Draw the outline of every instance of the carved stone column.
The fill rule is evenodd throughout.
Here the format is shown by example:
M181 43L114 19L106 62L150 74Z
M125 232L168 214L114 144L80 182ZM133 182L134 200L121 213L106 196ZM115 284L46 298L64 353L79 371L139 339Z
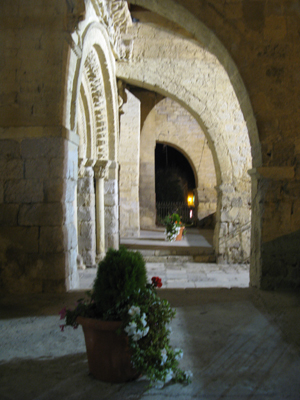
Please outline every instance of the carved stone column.
M102 260L105 254L105 218L104 195L104 180L107 176L108 170L108 161L102 160L95 163L94 169L96 184L96 255L96 259L97 263Z
M83 162L79 164L77 190L77 210L78 242L78 253L80 257L78 258L77 263L82 262L82 266L91 267L95 267L96 244L95 213L95 202L94 179L93 163L91 160L87 162Z
M119 164L114 161L109 161L108 177L105 181L104 187L105 197L105 223L106 249L110 248L119 249L119 193L118 189L119 179Z

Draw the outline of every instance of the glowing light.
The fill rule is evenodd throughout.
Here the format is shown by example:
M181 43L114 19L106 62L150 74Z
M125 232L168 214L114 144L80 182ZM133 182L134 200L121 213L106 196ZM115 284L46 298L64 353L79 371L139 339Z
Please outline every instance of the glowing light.
M187 202L189 206L194 206L194 196L189 194L187 198Z

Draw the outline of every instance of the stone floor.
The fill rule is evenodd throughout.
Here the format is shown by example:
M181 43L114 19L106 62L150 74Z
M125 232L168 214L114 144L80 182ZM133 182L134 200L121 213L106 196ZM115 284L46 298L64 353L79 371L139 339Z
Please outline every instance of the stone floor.
M158 276L162 279L163 287L166 288L208 288L221 287L225 288L240 287L249 287L249 265L242 265L238 264L230 265L226 265L210 263L192 263L188 262L184 263L176 261L178 262L152 263L146 263L149 280L150 280L152 276ZM79 272L80 278L80 289L89 289L91 288L96 275L96 269L87 269Z
M82 330L66 329L62 333L59 328L58 311L64 306L74 306L76 300L82 296L83 292L72 292L61 295L37 295L0 298L0 400L51 400L55 399L80 400L169 400L173 399L184 400L201 399L206 400L219 399L242 400L246 399L299 400L300 386L300 298L298 293L285 293L263 292L252 288L218 289L165 289L159 291L161 297L168 299L173 307L177 308L177 315L172 324L173 331L171 339L174 346L182 348L185 353L180 366L194 374L192 385L184 386L178 384L166 386L162 389L147 389L148 382L142 378L137 381L125 384L109 384L98 381L89 375Z
M193 383L187 386L169 384L162 389L148 388L148 383L143 377L136 381L124 384L109 384L98 381L89 375L82 328L75 330L66 328L64 332L60 332L58 312L65 306L72 308L84 294L84 290L91 287L96 273L95 269L80 271L80 290L58 295L0 296L0 400L174 400L255 400L300 400L300 293L263 292L249 287L249 271L247 265L223 265L188 262L180 257L172 261L167 257L165 262L146 263L149 278L159 275L163 281L163 288L159 290L160 296L168 300L178 313L173 321L171 340L174 347L182 348L184 353L181 368L193 371ZM198 246L199 237L192 236ZM154 236L151 240L150 247L158 236ZM187 242L182 242L181 247L187 247Z
M211 229L201 229L190 227L186 229L186 233L181 241L176 241L172 242L166 241L164 228L157 228L154 230L141 230L138 238L135 237L123 238L120 239L120 243L127 246L134 246L138 245L141 248L152 248L156 249L165 248L183 248L187 247L191 248L195 247L200 248L206 248L211 249L213 246L213 235L214 231Z
M130 249L138 250L142 253L146 260L153 260L150 262L146 262L149 280L153 276L159 276L162 280L164 288L207 288L222 287L226 288L239 287L249 287L249 264L222 264L199 262L192 262L193 256L197 253L199 258L201 253L208 254L207 251L212 252L213 230L201 230L194 228L188 228L187 233L181 241L169 242L165 240L164 229L158 229L150 231L141 230L139 238L121 238L121 243ZM96 269L87 269L80 272L80 289L90 289L96 274Z

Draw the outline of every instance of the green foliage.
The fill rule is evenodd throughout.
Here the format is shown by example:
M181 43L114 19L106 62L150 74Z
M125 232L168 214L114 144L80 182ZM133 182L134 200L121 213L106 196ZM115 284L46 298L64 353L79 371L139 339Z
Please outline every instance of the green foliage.
M99 264L96 278L94 284L92 297L96 304L97 310L107 318L105 319L114 319L116 314L118 314L118 309L137 291L146 285L147 281L147 274L144 259L140 253L127 250L125 247L121 246L119 250L109 249L104 259Z
M179 233L182 226L181 219L179 215L179 214L174 213L171 215L169 215L164 218L163 223L165 225L166 229L165 233L168 241L174 241Z
M163 385L172 379L175 382L190 383L190 375L186 373L179 368L179 361L184 353L179 349L172 349L169 336L171 332L169 325L176 313L167 301L159 297L155 289L155 285L148 284L143 290L135 294L131 300L130 304L131 306L123 317L123 326L125 330L133 324L137 324L132 333L129 329L129 343L132 350L132 361L135 368L150 379L150 384ZM138 331L141 332L141 338L135 336L133 333ZM131 309L139 310L133 315L129 313ZM147 329L147 333L144 337L142 331Z
M154 382L157 387L163 387L168 381L187 383L191 382L192 372L184 371L179 368L179 361L184 353L179 349L172 349L169 336L171 331L169 325L176 312L171 307L169 303L158 296L156 290L162 286L162 280L158 277L152 277L152 283L147 283L147 277L145 263L141 254L137 252L131 252L122 247L118 250L109 249L103 261L99 265L92 293L87 291L88 299L79 299L75 309L71 310L64 307L60 312L60 318L65 320L65 324L59 326L63 331L66 324L77 328L78 324L76 318L80 316L90 318L123 321L118 333L125 332L128 336L132 355L131 357L134 368L139 372L149 378L151 386ZM179 215L172 216L177 223L180 219Z
M88 318L101 318L101 315L98 315L95 303L94 302L91 297L91 291L87 291L89 292L86 292L87 298L88 299L82 298L77 301L77 305L75 309L73 310L68 309L64 308L61 313L62 313L65 318L66 325L74 326L72 327L76 328L78 325L76 321L77 317L80 316Z

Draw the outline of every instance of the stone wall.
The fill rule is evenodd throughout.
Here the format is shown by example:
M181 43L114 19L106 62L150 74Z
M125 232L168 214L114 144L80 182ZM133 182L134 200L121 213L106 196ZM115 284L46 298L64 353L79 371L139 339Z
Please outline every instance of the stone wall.
M116 33L110 39L108 31L121 32L113 28L123 9L112 22L108 12L116 6L126 6L125 2L115 1L72 2L35 0L0 1L0 39L1 47L0 70L0 141L1 167L0 190L1 250L1 289L14 292L59 291L76 287L77 279L74 269L76 252L74 204L77 161L76 110L80 85L81 59L85 58L99 35L98 49L104 65L108 65L106 87L112 86L107 96L109 127L109 159L112 163L105 188L107 211L108 244L118 246L118 226L117 103L112 66L114 57L119 60L118 77L172 98L187 108L206 132L215 163L218 186L218 196L216 249L219 254L226 254L237 241L230 236L232 220L236 224L233 230L237 236L245 233L235 228L242 225L250 213L247 197L249 182L247 171L251 166L253 215L252 229L251 283L256 286L272 287L292 286L300 276L298 239L300 208L300 144L298 131L300 123L300 99L297 89L299 85L300 43L299 39L300 9L298 0L269 1L265 0L200 1L188 0L134 0L139 4L156 12L147 27L136 25L132 32L136 37L133 61L121 63L127 48L123 49ZM228 232L224 249L219 232ZM279 256L280 264L273 263Z
M120 199L120 236L123 237L139 236L140 228L139 201L139 175L140 153L140 101L127 90L125 90L125 100L122 109L123 113L120 118L120 132L119 151L120 173L119 183Z
M0 181L1 185L0 210L0 263L1 267L0 282L1 290L14 293L61 291L78 286L78 278L76 266L77 240L74 210L75 192L77 176L77 145L62 138L48 137L50 138L29 138L21 140L6 139L1 141L0 148Z
M295 195L300 189L299 168L300 151L298 129L300 122L299 106L300 100L296 89L299 85L298 66L300 62L300 43L299 39L300 7L298 0L269 1L261 0L221 1L217 0L196 2L192 0L182 0L158 2L151 0L136 0L135 3L154 11L177 24L175 29L188 38L190 34L216 56L227 71L241 105L242 111L246 119L252 147L253 166L266 168L263 176L255 169L251 174L254 186L252 201L255 205L252 223L251 283L258 287L273 268L271 260L277 255L274 245L265 247L271 252L266 258L266 252L261 253L261 249L267 244L282 237L282 241L290 248L289 235L297 232L299 227L299 196ZM268 279L268 287L276 286L285 281L279 267ZM282 258L290 267L294 268L286 251ZM247 102L244 89L239 85L244 82L251 103ZM294 170L294 175L284 173L287 166ZM259 135L255 138L253 131L257 125ZM219 38L224 47L219 46L214 38ZM281 190L277 198L279 177ZM277 199L270 200L275 192ZM295 246L294 253L300 254ZM254 113L248 113L253 108ZM228 51L231 57L227 58ZM282 212L285 217L281 218Z
M223 262L243 262L250 257L250 225L245 223L251 220L251 184L248 172L252 165L251 142L257 145L257 135L256 126L252 124L250 133L247 125L254 121L243 82L239 81L239 93L243 93L243 106L246 110L244 115L233 86L231 79L217 58L198 42L186 38L186 32L180 31L180 27L169 26L166 21L156 16L148 23L143 23L143 16L138 15L141 21L135 24L133 31L135 38L131 63L117 62L117 75L123 80L168 97L180 104L193 116L205 134L214 160L217 185L217 201L216 224L214 243L217 259ZM155 218L155 202L153 177L154 153L144 154L143 134L141 140L141 168L140 175L143 180L140 184L144 194L140 199L141 215L141 226L151 227ZM149 115L145 123L149 124L149 131L155 130L155 120ZM221 44L210 34L211 43L222 49ZM199 30L207 41L205 29L200 26ZM165 23L169 29L159 29ZM231 62L228 53L225 62ZM231 74L238 74L233 69Z
M12 2L3 1L0 5L0 39L1 45L0 78L0 102L1 106L0 119L0 251L0 281L1 291L14 293L64 291L78 286L78 278L76 266L77 240L74 208L77 176L77 136L61 126L63 58L64 46L64 16L66 11L65 4L50 2L46 7L43 1Z
M79 138L76 134L80 92L84 63L89 55L100 61L106 88L98 93L97 76L92 83L93 97L102 96L106 107L107 122L104 139L99 127L103 122L95 118L96 108L92 114L97 130L97 144L92 137L92 150L88 148L90 160L96 153L98 157L108 157L110 165L106 190L107 213L110 217L107 223L107 246L118 248L118 168L117 161L118 119L117 93L113 57L125 59L129 50L130 40L123 42L119 33L126 32L129 15L126 2L99 0L88 2L77 0L65 2L35 0L0 1L0 36L1 48L0 71L0 283L1 291L14 293L59 292L77 288L79 283L76 263L77 251L77 198L76 194ZM92 228L83 223L84 217L80 214L80 239L85 236L84 230ZM93 263L89 251L94 248L94 236L85 255L87 264ZM79 181L79 190L87 182ZM86 66L87 75L94 73ZM94 195L90 189L90 204ZM102 152L104 140L106 149ZM79 214L88 211L80 209Z

